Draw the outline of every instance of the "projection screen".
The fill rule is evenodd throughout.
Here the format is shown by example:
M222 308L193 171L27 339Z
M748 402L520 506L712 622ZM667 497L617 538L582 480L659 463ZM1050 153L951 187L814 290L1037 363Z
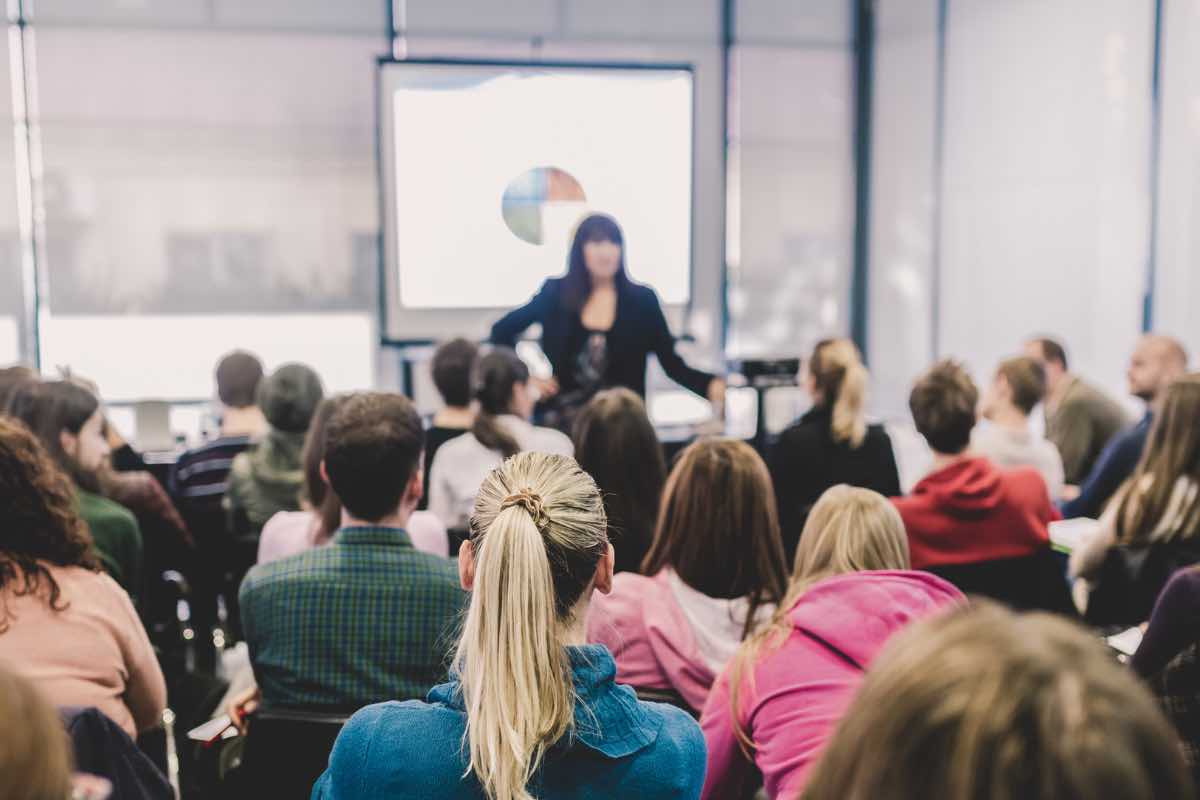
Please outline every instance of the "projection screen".
M384 61L379 73L380 153L383 229L382 296L386 336L399 340L485 335L493 319L530 298L546 278L564 273L572 229L583 216L596 211L613 215L625 231L627 268L632 279L653 286L667 306L681 307L690 301L693 198L693 76L690 67L436 61Z

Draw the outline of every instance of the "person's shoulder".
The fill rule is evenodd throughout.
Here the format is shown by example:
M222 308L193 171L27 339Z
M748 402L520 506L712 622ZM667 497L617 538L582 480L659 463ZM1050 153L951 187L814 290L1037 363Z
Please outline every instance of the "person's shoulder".
M446 558L414 548L405 551L406 556L414 568L418 572L430 582L437 585L452 588L457 592L462 591L456 563Z
M241 585L240 594L248 595L283 584L296 584L308 581L318 575L325 558L330 550L329 546L310 549L269 562L256 564L246 573Z
M461 713L440 705L417 700L402 701L392 701L366 706L355 713L341 730L330 758L330 771L335 782L345 781L357 786L379 783L394 784L396 776L410 776L403 785L419 784L423 788L459 778L461 768L459 747L466 720ZM390 776L387 780L377 780L385 775ZM419 736L412 735L414 731L421 731Z
M1022 502L1040 501L1044 499L1048 500L1048 488L1045 477L1039 468L1029 465L1023 465L1005 468L997 467L1001 481L1007 485Z
M551 428L535 426L533 432L535 445L532 449L557 455L574 456L574 446L570 437L558 430Z
M650 286L629 280L623 288L623 294L625 298L632 300L642 307L650 307L662 305L660 299L656 291Z
M136 516L129 509L113 500L98 494L81 492L82 505L86 507L86 513L92 522L99 522L110 526L128 528L136 531L138 527Z
M828 437L827 421L810 412L792 422L779 436L779 442L794 446L799 446L816 444Z
M64 590L69 586L84 594L93 600L101 598L105 599L127 597L127 593L113 578L103 571L97 572L82 566L66 566L48 565L49 570L56 580Z
M611 589L608 594L596 593L593 597L592 604L596 613L602 617L626 616L634 609L639 608L651 598L661 593L661 589L654 579L634 572L618 572L613 577Z
M642 757L653 764L655 774L661 778L674 778L673 782L683 788L694 783L697 789L702 785L707 757L706 743L699 723L687 712L673 705L657 703L641 703L642 710L658 724L658 731L653 745L645 751Z
M481 446L472 432L468 430L442 443L437 449L431 465L431 469L440 463L444 465L452 462L457 459L466 458Z

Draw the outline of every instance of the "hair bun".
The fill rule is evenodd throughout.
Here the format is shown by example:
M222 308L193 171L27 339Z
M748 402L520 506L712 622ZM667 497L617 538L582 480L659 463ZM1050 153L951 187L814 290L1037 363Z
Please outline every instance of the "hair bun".
M529 514L539 531L544 532L549 523L549 519L545 512L543 498L529 488L523 488L519 492L507 496L500 505L501 511L513 507L520 506Z

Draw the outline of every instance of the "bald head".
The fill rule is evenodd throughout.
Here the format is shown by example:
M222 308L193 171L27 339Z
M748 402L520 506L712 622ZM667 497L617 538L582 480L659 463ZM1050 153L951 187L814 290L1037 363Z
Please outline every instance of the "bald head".
M1186 372L1188 359L1185 348L1176 338L1154 334L1147 334L1140 338L1132 356L1127 376L1131 393L1147 402L1153 402L1173 380Z

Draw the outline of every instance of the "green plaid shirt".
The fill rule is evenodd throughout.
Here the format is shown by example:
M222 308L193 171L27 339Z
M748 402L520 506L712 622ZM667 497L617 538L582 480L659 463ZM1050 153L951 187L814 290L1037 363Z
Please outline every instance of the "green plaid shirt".
M330 707L350 710L384 700L423 699L431 687L446 679L448 659L466 597L452 561L415 550L406 531L392 528L354 527L340 529L331 544L253 568L243 581L239 594L243 626L255 675L266 704L279 706Z

